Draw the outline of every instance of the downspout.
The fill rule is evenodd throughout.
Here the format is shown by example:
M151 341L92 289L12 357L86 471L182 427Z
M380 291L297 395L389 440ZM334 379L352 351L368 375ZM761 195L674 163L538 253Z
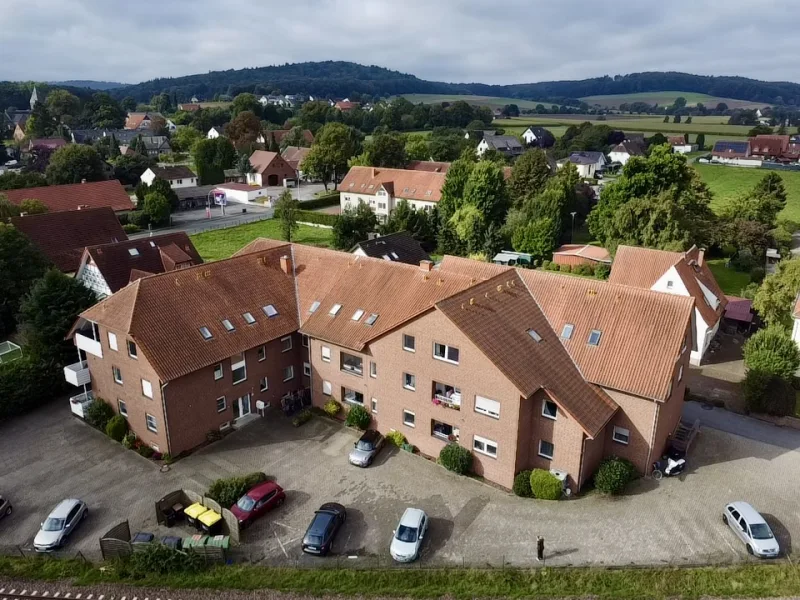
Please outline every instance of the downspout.
M579 492L582 486L582 472L584 465L586 447L586 443L588 439L588 436L584 435L582 446L581 458L580 459L578 477L577 484L577 488L576 492Z
M170 439L168 422L166 404L165 389L169 383L167 381L160 386L161 392L162 409L163 413L164 420L165 432L167 440L167 451L171 454L171 443Z
M654 446L656 430L656 426L660 409L660 405L656 400L655 407L653 423L651 433L651 438L648 451L647 460L645 467L645 476L646 476L651 464L651 459L653 446Z

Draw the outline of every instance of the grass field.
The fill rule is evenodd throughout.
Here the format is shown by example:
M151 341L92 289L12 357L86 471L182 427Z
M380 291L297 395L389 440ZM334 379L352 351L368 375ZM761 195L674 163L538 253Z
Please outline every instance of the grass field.
M465 101L471 105L488 106L493 109L496 108L502 108L506 105L511 104L515 104L521 109L532 109L542 102L510 98L472 95L449 95L427 94L403 94L402 96L414 104L437 104L445 102Z
M707 263L722 291L727 295L740 296L741 290L747 286L750 282L750 277L749 273L740 272L726 266L727 259L722 258L718 259L709 259Z
M717 97L699 93L672 91L665 91L661 92L650 92L615 95L600 95L585 97L580 99L591 105L597 105L608 108L614 108L624 103L643 102L663 106L673 104L674 100L679 97L685 98L688 106L695 106L699 103L703 103L707 107L714 107L721 102L727 104L729 108L763 108L765 104L761 103Z
M712 208L719 209L737 195L750 189L770 171L763 169L756 169L703 164L694 163L694 166L713 193ZM787 194L787 203L780 217L800 222L800 172L778 172L783 179Z
M682 123L664 123L662 118L653 116L619 119L608 119L604 121L592 119L593 115L571 115L567 119L565 115L555 115L549 116L528 115L519 117L495 120L493 124L499 127L520 127L524 128L530 125L540 125L548 128L552 126L570 126L586 121L599 125L607 125L615 129L652 133L660 132L664 134L691 133L702 133L730 137L745 137L752 127L745 126L729 125L723 122L726 118L714 117L699 117L690 124Z
M227 258L258 237L281 239L279 224L277 220L270 219L242 225L235 227L204 232L190 236L201 257L206 261L217 260ZM329 229L301 225L292 241L303 244L326 247L330 246L333 231Z

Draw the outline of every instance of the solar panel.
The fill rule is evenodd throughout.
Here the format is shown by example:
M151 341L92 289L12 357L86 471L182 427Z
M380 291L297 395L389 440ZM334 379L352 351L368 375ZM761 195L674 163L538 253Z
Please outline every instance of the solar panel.
M747 153L748 147L748 142L728 141L719 141L715 144L714 151L717 152L727 152L740 153L744 154Z

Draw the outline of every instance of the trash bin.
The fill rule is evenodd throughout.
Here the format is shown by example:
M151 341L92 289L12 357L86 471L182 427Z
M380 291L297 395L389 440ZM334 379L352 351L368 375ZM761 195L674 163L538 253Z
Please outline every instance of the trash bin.
M166 527L170 528L174 526L176 522L176 518L177 516L175 510L171 508L164 508L163 513Z
M143 532L137 532L133 537L131 543L135 545L136 544L148 544L152 542L155 536L151 533Z
M161 544L168 547L179 551L182 547L182 541L180 537L174 536L165 536L161 538Z
M208 536L200 534L195 534L197 535L190 536L183 539L182 544L182 549L186 550L195 547L200 547L205 545L208 538Z
M184 514L189 524L193 526L198 527L197 522L198 517L209 509L199 503L194 503L188 507L184 510Z
M211 547L219 547L227 551L230 547L230 536L220 535L216 535L207 539L205 545Z
M211 510L207 510L197 518L198 528L209 535L215 536L221 532L223 523L221 515L215 511Z

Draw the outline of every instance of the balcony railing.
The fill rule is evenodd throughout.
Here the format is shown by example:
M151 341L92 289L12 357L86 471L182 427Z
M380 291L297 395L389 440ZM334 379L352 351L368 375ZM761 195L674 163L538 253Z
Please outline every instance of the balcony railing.
M359 376L363 374L363 369L360 364L356 365L352 364L342 363L341 366L342 371L359 375Z
M102 349L100 342L84 335L80 333L75 333L75 341L78 348L90 354L99 358L103 358Z
M456 410L460 410L461 402L461 397L460 393L452 393L449 397L443 394L437 394L439 393L433 395L432 402L433 404L440 405L446 408L451 408Z
M67 382L75 386L81 386L89 384L91 380L89 369L86 361L81 361L64 367L64 375Z
M85 412L89 405L94 399L94 395L91 390L84 393L74 396L70 398L70 407L72 413L82 418L85 418Z

